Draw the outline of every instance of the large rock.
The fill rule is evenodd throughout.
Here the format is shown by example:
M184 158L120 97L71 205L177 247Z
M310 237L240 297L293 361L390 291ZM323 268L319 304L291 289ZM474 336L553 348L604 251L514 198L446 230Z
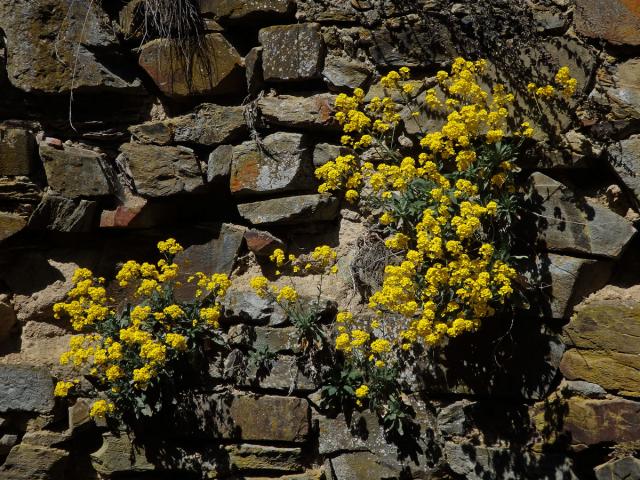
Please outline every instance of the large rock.
M302 134L279 132L265 137L260 146L254 141L244 143L233 148L233 155L231 169L230 189L232 194L247 196L267 195L289 191L305 191L313 190L315 183L313 178L311 153L307 144L307 140Z
M397 465L384 463L379 457L369 452L356 452L352 453L345 453L330 460L334 480L343 480L390 479L399 477L401 468Z
M25 444L19 444L13 448L0 469L0 480L54 480L65 477L65 467L70 453L65 450Z
M242 245L245 228L231 224L221 224L211 228L202 229L202 233L207 239L203 242L199 241L189 246L182 252L175 256L176 262L180 263L182 273L189 275L199 270L208 274L219 273L230 274L237 256Z
M100 217L100 228L148 228L173 222L178 216L179 207L173 203L157 202L134 194L128 190L124 190L118 204L114 208L102 210Z
M638 420L640 413L640 403L618 398L612 399L585 399L578 397L572 397L566 401L566 410L562 417L562 429L569 435L573 444L593 445L611 442L619 443L640 441L640 424Z
M640 478L640 459L629 456L621 458L617 458L598 466L594 469L595 475L597 480L631 480Z
M298 357L289 355L280 355L266 366L259 366L252 363L247 370L247 377L239 383L243 386L264 389L272 392L279 391L289 394L293 392L310 392L316 389L317 385L306 375L301 367Z
M266 446L242 444L237 446L229 446L225 448L229 456L229 464L234 471L245 472L299 472L304 470L302 463L302 453L300 448Z
M578 480L577 476L572 469L572 462L568 456L559 454L536 454L508 448L477 446L470 442L460 443L446 442L445 447L446 463L451 470L467 480L519 480L525 478L551 480Z
M575 14L576 28L577 32L588 37L603 39L616 44L640 45L640 6L635 0L577 0Z
M53 381L47 369L23 365L0 365L0 413L15 412L49 413L54 406L53 387Z
M531 228L536 228L540 246L551 251L566 252L573 252L611 258L619 258L636 231L630 222L595 201L572 194L563 184L537 171L530 177L531 185L529 212L533 215Z
M335 219L339 212L339 202L337 198L322 194L303 195L266 200L238 205L239 214L254 225L284 225L310 223L320 221L330 221Z
M143 91L141 84L134 71L123 69L126 60L116 54L112 64L102 64L103 56L99 62L94 52L111 48L117 52L119 43L110 25L109 19L99 4L69 0L46 0L35 2L28 0L7 0L0 3L0 28L6 36L8 49L7 68L9 80L13 86L28 92L60 93L69 91L97 93L101 91L114 90L127 93L139 93Z
M92 197L105 196L111 194L112 190L109 180L112 174L103 156L91 150L75 147L64 147L64 149L58 149L42 143L39 148L41 158L44 164L48 185L57 193L72 200L79 197Z
M333 117L333 107L335 96L328 94L318 94L309 97L285 95L280 95L263 97L258 100L258 107L263 118L268 123L292 128L316 131L320 130L337 131L341 129Z
M227 321L232 323L261 324L280 325L286 321L286 314L270 299L258 297L253 291L244 291L231 288L228 292L223 302L225 309L224 313Z
M241 92L244 88L242 59L234 47L219 33L209 33L204 37L202 46L193 47L193 51L185 51L181 48L176 40L160 39L154 40L142 46L139 61L140 66L147 72L162 92L169 97L178 98L194 95L220 95Z
M241 21L245 22L258 21L261 23L279 18L286 17L294 12L295 1L289 0L200 0L200 12L206 15L211 14L218 20Z
M135 142L121 145L120 150L124 156L134 182L135 190L144 197L161 197L176 194L192 192L204 184L203 177L199 162L192 150L182 147L174 147L136 144Z
M325 60L324 68L322 74L323 77L331 89L340 91L345 90L350 91L356 88L361 88L366 87L372 77L372 73L371 69L362 63L352 59L339 56L329 55Z
M613 85L605 92L608 98L612 108L612 112L617 119L625 120L630 119L640 119L640 59L632 59L618 65L616 71L613 81Z
M291 25L273 26L259 30L259 40L263 47L262 62L265 81L298 81L314 79L320 76L322 69L325 51L324 43L322 37L319 24L313 23Z
M176 419L176 427L174 431L190 438L220 438L241 440L251 442L283 442L304 443L310 430L308 402L304 399L292 397L241 395L207 395L201 394L179 401L179 412Z
M12 176L19 175L29 175L33 169L35 149L35 140L33 136L29 131L19 128L4 128L0 127L0 175L8 175Z
M610 287L595 295L576 309L576 314L564 330L566 342L572 348L565 352L560 365L562 373L569 379L578 379L598 384L608 390L629 396L640 397L640 297L615 295L616 290ZM606 292L612 292L611 296L607 299Z
M94 201L84 200L73 200L54 194L46 194L32 215L29 220L29 227L35 229L65 232L84 232L92 230L96 225L98 209L98 203Z
M167 145L171 143L180 143L211 146L234 141L244 134L247 130L242 106L225 106L207 103L199 106L195 112L166 120L150 122L134 126L129 129L135 138L140 142L161 145Z
M97 451L91 454L91 462L94 469L99 473L105 475L110 475L120 473L153 471L155 466L146 459L144 450L134 445L132 441L125 432L119 432L118 434L108 433L103 434L102 445Z
M550 253L537 257L536 265L531 274L531 283L541 287L541 298L536 300L532 307L545 318L568 319L573 311L573 307L590 294L604 287L611 275L613 267L612 262L574 257Z
M231 145L220 145L210 153L207 165L207 182L228 182L231 174L231 170L234 147Z
M628 139L613 143L608 150L610 163L622 182L624 183L635 196L636 200L640 201L640 178L637 173L640 168L640 135L635 135Z
M28 222L27 218L22 215L16 213L10 212L0 212L0 241L4 240L19 232L26 227Z

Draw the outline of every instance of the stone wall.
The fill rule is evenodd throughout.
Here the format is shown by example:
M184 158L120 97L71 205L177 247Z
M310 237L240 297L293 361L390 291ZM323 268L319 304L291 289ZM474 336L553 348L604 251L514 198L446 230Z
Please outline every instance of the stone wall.
M474 0L200 0L202 32L196 45L154 36L139 24L139 10L145 1L2 0L0 12L0 480L62 479L265 478L349 480L387 478L454 479L640 479L640 249L635 233L640 193L640 8L634 0ZM399 438L386 438L375 414L331 415L320 408L318 387L299 369L291 325L278 309L250 294L247 278L268 268L264 257L281 244L297 254L323 242L338 248L342 274L325 292L335 304L356 306L360 298L349 271L362 253L363 218L337 198L317 194L312 170L340 153L339 131L331 115L334 95L358 87L377 95L376 79L391 68L410 66L417 81L432 76L456 55L488 58L494 77L521 93L529 82L566 64L579 81L579 99L559 109L540 109L519 95L518 104L536 125L541 146L521 162L532 208L522 223L523 235L537 240L530 250L518 252L532 260L527 282L538 299L512 321L488 323L480 335L458 340L433 354L432 362L407 369L407 400L414 408L416 429ZM210 364L210 384L181 401L181 415L133 438L88 419L88 400L53 401L53 381L65 373L57 360L71 336L69 326L53 319L52 305L63 298L75 267L86 266L111 280L119 261L153 259L155 242L172 235L187 247L183 257L194 270L228 272L235 279L224 322L234 352ZM251 345L268 347L279 354L269 375L238 381L234 373ZM121 301L125 292L110 284L111 294ZM418 134L406 123L407 140ZM304 280L311 293L317 278Z

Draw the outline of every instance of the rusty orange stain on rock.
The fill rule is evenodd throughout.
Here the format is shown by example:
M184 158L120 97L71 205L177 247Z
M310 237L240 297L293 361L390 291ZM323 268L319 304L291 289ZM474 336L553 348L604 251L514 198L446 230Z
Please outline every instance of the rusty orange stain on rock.
M632 13L637 16L640 17L640 0L622 0L622 2L631 12Z

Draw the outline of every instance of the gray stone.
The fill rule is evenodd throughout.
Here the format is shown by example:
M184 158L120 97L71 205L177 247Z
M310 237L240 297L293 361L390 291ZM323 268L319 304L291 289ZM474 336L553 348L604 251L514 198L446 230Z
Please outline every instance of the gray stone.
M45 194L41 202L32 215L29 220L29 227L33 229L57 231L62 232L86 232L92 230L96 225L98 209L98 203L94 201L84 200L73 200L53 194Z
M94 469L99 473L105 475L109 475L127 472L141 472L152 471L155 469L154 465L147 460L145 456L145 451L135 446L127 433L123 432L113 433L103 433L102 445L97 451L91 454L91 463Z
M127 143L120 146L120 151L123 153L137 192L144 197L161 197L175 194L192 192L204 184L202 174L198 160L193 152L185 148L144 145L133 143Z
M240 106L225 106L208 103L200 105L194 112L184 115L160 121L154 121L130 127L129 130L137 141L143 143L165 145L172 143L179 143L212 146L233 141L242 136L247 130L244 118L244 108Z
M179 412L175 421L175 431L189 438L235 439L250 442L280 442L305 443L310 430L308 402L304 399L293 397L284 397L268 395L215 395L197 394L179 401Z
M216 18L221 20L249 22L258 20L262 23L266 20L273 20L289 16L293 13L295 2L292 0L200 0L200 12L206 15L211 14Z
M605 398L607 393L600 385L580 380L564 380L558 389L566 396L579 395L588 398Z
M21 444L14 447L10 452L4 463L0 469L0 480L55 480L59 478L64 478L64 470L69 454L66 450L25 444Z
M572 462L568 456L559 454L538 454L520 451L515 451L509 448L489 447L475 445L470 442L459 444L446 441L445 448L446 463L451 470L467 480L519 480L525 478L532 478L548 480L579 480L572 468Z
M608 150L610 163L621 180L635 196L636 200L640 201L640 177L638 173L640 170L640 135L635 135L628 139L613 143Z
M93 420L90 415L90 412L93 400L86 398L78 398L68 409L69 431L73 434L86 428L94 424Z
M5 434L0 436L0 455L5 456L10 452L11 448L15 446L19 441L18 436L14 434Z
M279 447L243 444L238 446L229 446L225 449L229 456L229 462L231 467L234 471L245 472L265 471L266 472L299 472L304 470L302 463L302 452L300 448L283 447Z
M640 8L636 2L627 0L576 0L575 16L576 32L591 38L603 39L615 44L640 45Z
M117 73L122 69L104 65L97 60L94 51L110 48L118 50L118 41L110 25L109 19L100 5L69 0L46 0L35 2L28 0L7 0L0 3L0 29L6 34L8 47L7 72L12 85L27 92L61 93L70 91L72 86L76 93L89 92L94 94L107 91L115 91L137 94L143 92L140 80L129 72L122 76ZM124 58L115 61L122 63Z
M269 232L255 229L250 229L245 232L245 241L249 250L259 257L268 257L273 254L274 250L279 248L284 250L285 248L284 242Z
M232 322L241 322L251 324L261 324L280 325L286 321L286 316L282 310L271 300L259 297L253 291L241 291L230 289L225 297L223 301L225 308L225 317Z
M34 137L29 131L19 128L4 128L0 127L0 175L7 175L11 176L22 175L29 175L32 171L34 162L35 146L35 141Z
M238 205L239 214L254 225L283 225L300 224L332 220L336 218L339 212L339 202L337 198L322 194L311 194L266 200L258 202L246 203Z
M233 148L230 185L231 193L240 196L250 196L267 195L290 191L308 191L313 189L316 185L312 175L312 160L305 135L293 133L279 132L268 136L264 139L261 146L252 141L244 143Z
M632 59L618 65L616 71L612 86L606 91L606 95L611 105L612 112L615 118L623 120L631 119L640 119L640 59Z
M263 48L262 60L263 64L263 73L265 81L300 81L318 78L321 73L325 50L319 24L313 23L273 26L261 29L259 33L259 40Z
M141 47L140 51L139 64L149 75L164 94L173 98L181 98L193 95L221 95L241 92L244 88L242 59L236 50L221 33L209 33L204 36L202 48L195 48L187 53L191 58L188 67L184 59L185 52L177 40L163 39L152 40Z
M220 182L226 180L228 181L231 174L231 167L233 155L233 145L220 145L209 155L207 167L207 182Z
M341 146L325 143L320 143L315 146L313 154L313 162L315 169L329 162L335 160L339 156L348 153L347 149Z
M280 355L264 369L260 369L255 365L251 365L247 372L247 379L241 383L244 385L274 391L279 390L289 394L293 392L309 392L315 390L317 386L300 368L297 357L289 355Z
M365 64L348 58L332 55L328 55L325 61L324 68L322 73L323 77L331 89L340 90L352 90L356 88L363 88L367 86L372 76L372 71Z
M604 464L597 466L594 470L597 480L631 480L640 478L640 459L629 456L626 457L614 459Z
M573 307L580 302L590 294L605 286L611 275L613 267L613 262L590 259L586 259L550 253L537 257L536 266L531 279L532 284L540 286L541 292L547 301L538 301L534 307L544 318L568 319L573 312Z
M14 235L20 231L27 226L28 220L23 216L15 213L9 212L0 212L0 241L4 240Z
M17 320L17 317L12 304L8 295L0 292L0 344L10 335L11 331Z
M389 479L398 478L400 473L400 466L383 463L379 457L369 452L356 452L343 454L331 459L331 464L335 480L358 480Z
M299 351L299 346L297 343L297 329L293 327L277 328L261 326L257 326L253 328L252 347L257 350L268 348L270 351L279 353L287 351L295 352Z
M264 89L264 82L262 60L262 47L253 47L245 57L245 69L248 92L252 95L255 95Z
M39 148L41 158L44 164L48 185L57 193L72 200L79 197L94 197L110 195L112 190L109 180L112 174L103 156L91 150L75 147L66 146L60 150L41 143Z
M292 128L316 131L320 130L339 131L340 127L333 117L335 96L328 94L318 94L309 97L303 96L280 95L263 97L258 100L258 107L263 118L268 123Z
M49 413L54 406L53 387L53 381L47 369L23 365L16 365L0 364L0 413L15 412Z
M573 194L561 183L537 171L531 177L532 189L530 195L531 209L534 213L538 232L538 239L542 247L551 251L566 252L574 252L610 258L619 258L627 244L635 234L636 230L629 221L596 202Z
M438 430L447 436L463 436L467 434L470 427L466 410L473 405L473 402L466 400L460 400L441 409L438 414L437 421Z

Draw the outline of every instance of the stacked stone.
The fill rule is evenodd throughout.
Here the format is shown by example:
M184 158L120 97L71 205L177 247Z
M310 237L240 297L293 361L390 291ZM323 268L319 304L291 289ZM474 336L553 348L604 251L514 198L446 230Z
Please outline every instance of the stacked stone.
M202 28L195 46L144 32L144 0L132 0L120 6L65 0L6 0L0 3L0 288L0 480L119 478L282 478L290 480L404 478L522 479L529 478L639 478L640 349L637 242L634 238L640 199L640 9L628 0L517 2L418 0L403 3L378 0L199 0ZM400 442L386 435L375 414L331 415L320 407L320 394L310 372L300 366L296 331L281 310L240 287L229 293L223 325L233 351L211 362L207 385L178 399L177 416L143 442L88 419L89 398L80 398L69 406L53 399L53 379L66 373L56 360L71 338L68 327L52 320L52 304L63 299L75 267L87 266L110 278L115 264L129 258L152 259L146 246L173 235L186 245L184 276L197 270L230 273L241 287L275 249L334 241L347 271L363 231L361 219L332 196L317 194L313 170L343 152L332 110L335 95L360 86L369 98L386 93L372 82L388 69L409 65L423 79L457 54L481 55L496 67L489 74L519 93L529 80L566 64L579 82L582 98L547 110L518 95L518 107L535 123L541 148L521 165L528 180L524 238L531 242L523 284L541 295L508 326L497 320L475 336L458 340L402 374L417 424ZM238 367L249 365L249 351L266 347L277 355L266 375L253 366L239 379ZM341 306L347 303L352 279L346 273L328 291ZM403 133L414 144L420 131L407 121ZM111 284L109 289L121 304L126 293ZM430 129L439 120L420 118Z

